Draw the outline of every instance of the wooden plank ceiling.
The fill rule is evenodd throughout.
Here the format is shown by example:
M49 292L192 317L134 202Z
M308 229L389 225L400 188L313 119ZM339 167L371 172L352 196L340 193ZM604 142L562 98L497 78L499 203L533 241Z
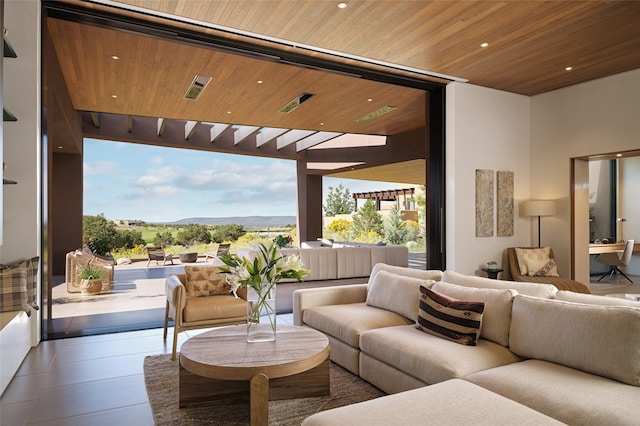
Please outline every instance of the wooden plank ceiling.
M449 78L526 95L533 95L640 67L640 1L577 1L555 2L527 1L347 1L347 8L339 9L336 1L314 1L177 0L169 2L146 0L92 1L62 0L69 4L198 31L202 33L261 44L315 56L330 56L334 61L387 71L428 81L445 82ZM425 127L425 91L266 60L232 54L211 48L66 20L50 19L46 20L75 109L104 114L183 120L186 133L192 123L213 123L249 126L358 134L393 135ZM341 176L351 177L404 175L396 181L424 183L424 158L406 161L361 172L367 165L355 166L353 171L342 170ZM182 99L189 83L197 73L212 76L212 81L198 101ZM291 114L276 111L301 93L316 95ZM390 104L396 110L362 123L356 119ZM314 146L304 142L298 149Z

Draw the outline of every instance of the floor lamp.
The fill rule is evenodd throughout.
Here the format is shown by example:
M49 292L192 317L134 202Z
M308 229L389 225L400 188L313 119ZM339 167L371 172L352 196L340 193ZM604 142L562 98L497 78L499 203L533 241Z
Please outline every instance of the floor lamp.
M521 211L522 215L527 216L538 216L538 246L541 247L540 228L540 220L541 216L551 216L555 215L556 211L556 204L555 200L531 200L525 201L521 204Z

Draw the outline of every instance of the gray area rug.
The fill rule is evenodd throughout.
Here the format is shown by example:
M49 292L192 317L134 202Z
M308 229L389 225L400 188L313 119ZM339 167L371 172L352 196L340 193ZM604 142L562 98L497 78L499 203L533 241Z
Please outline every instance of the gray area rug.
M172 362L169 355L147 356L144 361L144 372L146 388L156 425L198 425L202 424L223 425L249 425L249 406L245 403L230 404L221 406L196 407L180 409L178 405L178 360ZM385 395L382 391L337 365L330 363L330 396L274 401L269 402L269 425L300 425L305 418L317 412L379 397Z

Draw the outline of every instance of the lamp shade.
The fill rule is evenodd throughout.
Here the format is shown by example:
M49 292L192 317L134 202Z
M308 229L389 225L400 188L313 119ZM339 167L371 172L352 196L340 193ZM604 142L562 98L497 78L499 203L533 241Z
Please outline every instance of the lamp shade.
M521 203L521 214L524 216L551 216L555 215L556 211L556 204L555 200L529 200Z

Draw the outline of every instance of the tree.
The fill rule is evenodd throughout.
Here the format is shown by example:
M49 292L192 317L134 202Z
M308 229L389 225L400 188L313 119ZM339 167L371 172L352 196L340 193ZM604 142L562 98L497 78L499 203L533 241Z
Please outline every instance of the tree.
M124 230L117 230L117 236L116 247L121 248L132 249L138 245L144 245L145 242L142 236L142 232L135 230L126 229Z
M173 236L171 232L169 231L165 231L160 233L156 233L156 234L153 240L153 244L157 246L173 245L174 241L175 241Z
M326 204L324 207L325 216L330 217L340 214L349 214L353 212L354 206L350 191L349 189L343 187L342 183L340 183L337 188L329 186L329 191L326 198Z
M243 226L236 224L229 224L225 225L214 226L211 232L211 236L213 241L217 243L222 243L226 241L235 241L243 235L247 233L246 232Z
M383 220L372 199L367 199L362 208L353 215L353 221L351 227L352 235L356 236L367 232L372 231L378 234L383 234Z
M405 222L402 218L401 212L397 204L394 204L390 211L384 226L386 238L389 243L398 245L405 243L408 234L408 230Z
M421 192L416 197L416 202L418 214L418 221L420 229L420 236L426 236L426 186L422 185L421 188Z
M83 245L87 246L96 254L104 256L110 252L110 250L117 247L118 237L116 227L114 222L106 219L103 213L96 216L83 216Z
M184 229L178 232L176 240L177 243L186 247L191 246L197 244L209 244L212 239L211 234L208 229L207 225L191 224Z

